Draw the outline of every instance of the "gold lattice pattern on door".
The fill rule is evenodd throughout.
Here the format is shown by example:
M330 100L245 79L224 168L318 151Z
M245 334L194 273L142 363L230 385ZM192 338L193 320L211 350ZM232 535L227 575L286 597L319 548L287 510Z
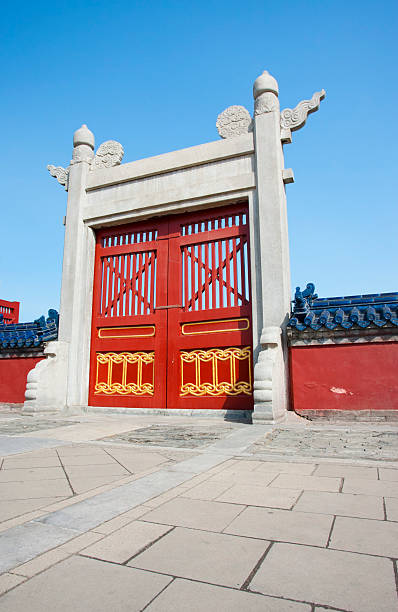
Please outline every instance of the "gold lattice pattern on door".
M95 394L120 395L153 395L154 391L154 366L155 352L133 352L135 353L125 352L115 353L117 352L99 353L96 354L97 366L95 390Z
M205 350L181 351L180 355L181 361L181 379L180 396L186 396L190 395L197 396L232 396L241 394L248 395L252 394L251 365L251 350L249 346L240 348L234 347L224 349L216 348Z

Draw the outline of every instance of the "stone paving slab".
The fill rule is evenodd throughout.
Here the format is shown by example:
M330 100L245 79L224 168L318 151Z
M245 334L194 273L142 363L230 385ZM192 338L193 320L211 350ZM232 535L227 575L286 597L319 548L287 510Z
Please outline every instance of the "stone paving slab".
M307 475L313 475L316 468L316 465L313 463L290 463L286 462L266 461L268 462L261 461L255 471L256 475L264 473L267 474L268 472L275 473Z
M342 464L331 463L323 464L319 465L314 473L315 476L340 477L354 477L364 479L378 480L378 469L375 467L351 466Z
M222 587L180 579L176 579L145 609L149 612L184 612L188 609L192 612L240 612L244 611L257 612L310 612L311 608L309 605L268 597L243 591L228 589Z
M195 500L182 497L172 500L145 515L143 519L151 522L210 531L220 532L232 522L244 508L243 505L219 503L211 501Z
M379 470L380 480L393 481L398 481L398 469L393 469L379 468Z
M261 506L273 508L290 509L295 503L302 492L301 490L274 488L262 486L239 484L233 486L216 498L216 501L234 504L240 504L252 506Z
M398 482L386 481L372 481L365 479L353 478L349 477L349 478L344 479L343 489L343 493L364 494L398 498Z
M226 491L231 488L231 482L226 483L221 481L206 481L187 490L182 493L183 497L187 497L191 499L204 500L211 501L213 500Z
M0 522L1 522L23 515L27 513L50 505L55 502L67 499L66 497L42 497L44 498L32 499L25 499L0 501Z
M181 528L177 527L147 550L136 557L128 564L130 566L180 577L192 579L230 587L240 588L266 550L268 543L260 540L241 538L230 535Z
M169 532L172 527L141 521L134 521L129 524L121 528L114 533L102 539L97 543L82 550L79 554L116 563L122 564L128 561L143 549Z
M387 498L386 496L385 501L387 520L392 521L398 521L398 498Z
M302 544L321 546L326 546L333 521L333 516L312 513L294 512L255 507L248 507L225 529L225 533L233 534L248 537L291 542Z
M72 491L66 479L51 479L53 480L24 482L0 482L0 499L5 500L13 500L35 498L42 498L47 496L56 497L63 497L72 495Z
M71 557L27 581L12 591L4 595L1 601L1 612L41 612L45 610L61 612L69 612L73 610L84 610L84 612L108 612L114 610L120 612L138 612L162 590L169 584L172 578L156 574L82 557Z
M294 508L295 511L312 512L326 514L384 520L383 498L369 495L365 495L327 492L317 491L304 491Z
M272 487L297 489L319 491L339 491L341 484L341 479L332 477L323 477L287 474L281 474L271 482Z
M378 555L386 557L398 558L398 523L386 521L380 521L343 517L337 517L334 527L329 547L336 549Z
M285 597L302 601L313 602L319 605L328 606L353 612L396 612L398 608L394 570L392 562L386 559L326 549L280 543L274 544L249 586L250 590L278 597Z
M25 481L29 482L45 480L62 479L64 478L64 470L60 467L50 466L52 467L26 468L10 469L0 470L0 483L9 482L20 482Z
M57 467L61 466L59 458L55 451L51 451L51 454L42 455L34 451L34 452L7 458L4 461L1 469L5 471L9 470L18 469L42 468L53 467Z

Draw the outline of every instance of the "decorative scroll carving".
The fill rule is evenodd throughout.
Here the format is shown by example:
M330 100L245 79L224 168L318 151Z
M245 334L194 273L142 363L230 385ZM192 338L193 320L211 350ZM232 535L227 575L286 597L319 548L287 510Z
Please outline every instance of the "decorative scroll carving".
M274 93L270 92L264 92L257 97L255 101L255 106L254 115L257 116L262 114L271 112L275 111L279 111L279 103L278 99Z
M217 119L216 126L220 136L225 139L242 135L252 131L252 119L248 110L242 106L235 105L229 107L219 114Z
M94 159L93 165L91 169L95 169L108 168L115 166L120 165L123 158L124 152L122 145L118 142L113 140L109 140L101 144L97 150Z
M56 167L53 165L48 165L47 168L51 175L52 176L57 179L57 180L60 184L65 186L65 190L69 189L68 188L68 184L69 168L68 166L66 169L60 166Z
M305 123L309 114L318 110L319 109L320 101L324 99L326 94L325 90L323 89L319 92L315 92L310 100L301 101L294 109L286 108L281 113L280 126L281 124L281 140L291 142L291 132L299 129L304 126Z
M241 348L235 347L224 349L215 348L207 350L200 349L188 352L182 351L180 355L181 359L181 381L180 396L186 396L190 395L197 396L234 396L242 394L250 396L252 391L251 376L251 347L245 347ZM246 369L237 367L237 362L246 362ZM245 380L241 380L244 371ZM203 367L201 372L201 364Z

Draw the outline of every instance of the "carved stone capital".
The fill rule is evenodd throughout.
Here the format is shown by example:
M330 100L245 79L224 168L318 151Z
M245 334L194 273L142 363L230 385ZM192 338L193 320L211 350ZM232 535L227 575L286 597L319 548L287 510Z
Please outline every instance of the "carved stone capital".
M109 140L101 144L97 150L95 155L93 164L91 169L97 169L108 168L116 166L120 164L123 158L124 152L123 146L118 142L113 140Z
M47 168L51 175L52 176L57 179L57 180L61 185L65 186L65 189L67 192L68 188L69 168L70 167L64 168L60 166L56 167L53 165L48 165Z
M266 113L274 112L275 111L279 112L280 107L278 98L276 96L273 92L264 92L255 99L254 114L256 116Z
M291 142L291 132L299 129L304 126L305 123L309 114L318 110L320 105L320 101L324 99L326 95L324 88L319 92L315 92L310 100L303 100L293 109L287 108L282 110L280 119L281 133L281 140L284 142Z
M220 136L225 139L242 135L252 131L252 119L248 110L242 106L235 105L229 107L219 114L217 119L216 126Z
M94 153L92 149L89 145L85 144L80 144L74 147L72 156L71 165L78 163L85 162L91 164L94 157Z

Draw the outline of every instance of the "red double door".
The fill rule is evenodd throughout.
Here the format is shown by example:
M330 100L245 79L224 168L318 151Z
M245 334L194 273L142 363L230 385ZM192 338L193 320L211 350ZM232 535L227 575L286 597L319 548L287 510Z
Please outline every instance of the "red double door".
M94 283L89 404L95 406L204 409L252 409L252 341L250 291L248 216L247 206L235 206L192 214L173 216L100 230L97 234Z

